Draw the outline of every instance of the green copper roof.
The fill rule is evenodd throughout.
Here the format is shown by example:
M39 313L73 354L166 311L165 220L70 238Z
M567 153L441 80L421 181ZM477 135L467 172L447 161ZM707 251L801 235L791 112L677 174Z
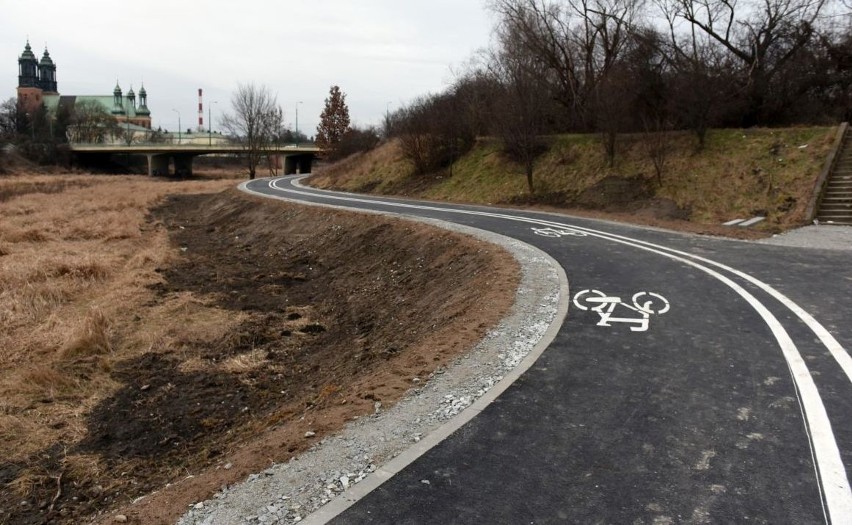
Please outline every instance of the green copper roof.
M73 105L79 102L85 101L97 103L107 112L115 115L115 108L120 111L119 115L127 116L129 118L150 116L150 112L147 108L135 107L125 98L121 99L122 107L116 108L114 104L114 97L110 95L92 96L75 96L53 95L44 95L43 102L48 111L54 113L60 105Z
M40 65L44 66L47 65L51 66L54 65L54 64L49 54L47 49L45 47L45 49L42 59L41 57Z
M32 51L32 50L28 40L27 42L23 53L20 58L21 59L27 59L36 60L36 58Z

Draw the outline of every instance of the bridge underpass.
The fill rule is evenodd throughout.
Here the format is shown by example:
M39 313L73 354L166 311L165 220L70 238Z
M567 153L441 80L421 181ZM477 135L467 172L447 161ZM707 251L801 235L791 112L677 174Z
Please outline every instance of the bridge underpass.
M107 166L118 163L113 161L121 156L145 157L147 165L147 175L152 176L189 176L193 174L193 161L197 156L218 154L237 155L245 155L246 151L241 146L225 145L137 145L72 144L70 149L80 161L88 161L95 165ZM260 166L262 168L266 166L267 159L276 169L283 170L283 174L308 173L319 150L316 146L297 146L291 145L279 147L265 154Z

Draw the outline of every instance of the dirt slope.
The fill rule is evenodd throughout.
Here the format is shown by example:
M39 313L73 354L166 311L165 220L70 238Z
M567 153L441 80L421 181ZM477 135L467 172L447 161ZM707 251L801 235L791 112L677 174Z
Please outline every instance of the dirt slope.
M194 328L181 331L180 337L154 339L145 352L129 355L111 365L110 376L118 388L85 413L87 432L79 442L57 444L24 461L1 462L0 523L79 523L99 513L107 524L117 512L127 515L131 523L170 523L186 510L186 506L277 461L285 461L355 417L374 412L378 402L387 407L401 397L416 377L423 378L472 345L509 309L517 282L515 261L499 249L459 235L403 221L286 204L251 197L231 189L221 194L173 196L153 211L149 227L166 229L179 256L174 264L157 268L162 280L152 286L148 304L126 306L123 313L140 332L155 317L159 303L182 304L171 314ZM15 474L36 467L51 473L56 483L37 484L21 495ZM91 462L91 469L65 469L69 456ZM131 500L158 490L133 506Z
M813 187L836 135L836 127L710 130L705 146L699 150L694 137L684 132L645 136L641 134L620 135L613 163L606 158L598 134L559 135L546 138L550 147L534 163L535 194L528 192L522 167L505 156L499 140L481 137L472 149L448 169L427 175L415 175L412 164L404 157L399 141L390 141L378 147L316 170L309 182L316 187L377 194L401 195L434 200L545 209L688 231L740 237L760 237L799 226L806 222L805 211L813 196ZM723 227L723 222L760 215L767 219L752 229Z

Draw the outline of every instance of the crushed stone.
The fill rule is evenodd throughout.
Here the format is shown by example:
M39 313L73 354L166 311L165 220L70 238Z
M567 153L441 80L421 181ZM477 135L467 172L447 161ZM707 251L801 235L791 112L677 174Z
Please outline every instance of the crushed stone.
M491 389L535 347L556 318L560 291L559 271L553 260L529 245L500 235L438 221L421 221L464 233L501 245L517 259L521 267L521 280L511 312L467 354L459 357L448 366L433 373L425 384L414 382L412 390L394 406L353 421L341 432L323 439L301 456L249 476L244 482L224 488L210 500L193 504L179 521L179 525L248 524L297 524L315 511L367 478L384 464L393 459L450 419L456 416Z

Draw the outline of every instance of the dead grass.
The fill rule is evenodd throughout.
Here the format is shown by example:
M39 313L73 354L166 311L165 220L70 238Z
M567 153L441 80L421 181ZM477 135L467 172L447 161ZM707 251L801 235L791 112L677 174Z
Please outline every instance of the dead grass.
M391 405L411 384L411 376L425 377L480 337L509 305L516 285L514 264L469 240L408 225L395 226L346 214L289 208L232 192L206 198L175 197L157 208L155 223L148 211L168 193L213 192L234 185L234 180L167 182L138 177L68 176L87 180L52 191L17 191L0 206L0 233L5 254L0 261L0 373L0 507L12 508L11 521L27 514L59 523L89 522L95 513L165 486L234 453L233 470L207 469L198 484L164 493L134 522L157 523L173 520L189 503L207 497L212 489L305 449L305 431L329 432L358 415L372 412L376 398ZM285 421L289 423L284 434L260 435ZM30 186L43 188L55 179L39 175ZM485 300L469 294L470 289L490 291ZM351 393L350 403L338 408L336 401ZM295 283L284 297L283 282ZM342 297L347 313L336 313ZM52 500L62 507L51 514ZM372 271L377 279L363 280Z
M661 185L657 187L655 171L647 140L640 135L620 137L615 166L609 167L597 135L564 135L552 137L550 149L535 162L535 177L537 202L571 208L573 199L607 178L639 177L652 181L658 198L669 199L688 214L690 223L701 225L718 225L728 220L763 215L768 219L758 227L768 233L795 227L805 222L805 209L812 198L813 184L821 169L835 134L834 127L773 129L713 130L708 134L705 148L697 152L695 139L687 133L670 133L665 138L667 149ZM310 180L317 187L386 194L400 194L438 200L491 204L528 202L529 198L522 167L510 161L501 152L498 140L480 139L474 149L453 165L452 172L415 177L411 166L403 159L397 142L387 143L374 150L323 168Z
M20 373L20 380L10 389L6 393L11 395L18 394L28 395L42 402L50 402L73 395L80 385L78 380L71 375L57 369L50 365L36 365L24 370Z
M76 358L108 354L113 351L110 333L110 323L100 310L92 310L82 322L77 330L73 333L71 339L60 349L60 356L62 360L71 360Z
M223 372L230 373L242 373L257 369L268 363L268 356L266 350L251 350L253 351L235 356L226 360L221 364L220 368Z
M394 189L413 174L413 165L404 158L398 142L393 141L365 153L359 153L346 158L336 163L319 168L311 180L312 185L322 188L338 188L348 191L386 193L394 193Z
M57 471L42 466L39 454L51 447L79 441L85 434L85 414L119 386L109 375L115 362L185 339L192 340L206 327L216 334L230 323L223 315L181 296L156 305L149 286L161 280L156 268L181 256L168 243L167 233L147 224L148 209L171 193L211 193L234 185L233 179L172 182L132 176L62 175L17 175L0 177L0 376L0 460L25 466L9 487L22 496L56 482ZM76 453L62 457L63 482L89 479L103 468L95 457ZM189 329L194 318L204 322Z

